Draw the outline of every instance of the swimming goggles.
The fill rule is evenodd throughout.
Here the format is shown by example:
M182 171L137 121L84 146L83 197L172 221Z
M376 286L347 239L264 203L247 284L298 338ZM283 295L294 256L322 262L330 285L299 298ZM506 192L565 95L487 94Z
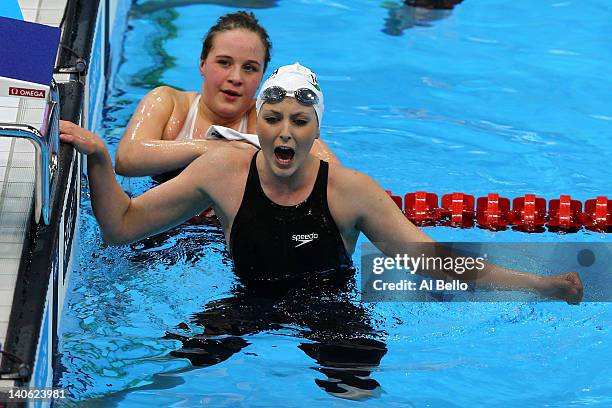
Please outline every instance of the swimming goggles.
M313 106L319 103L319 98L315 92L308 88L301 88L294 91L288 91L279 86L273 86L264 90L261 95L261 100L265 103L275 104L280 102L287 96L291 96L295 98L297 102L305 106Z

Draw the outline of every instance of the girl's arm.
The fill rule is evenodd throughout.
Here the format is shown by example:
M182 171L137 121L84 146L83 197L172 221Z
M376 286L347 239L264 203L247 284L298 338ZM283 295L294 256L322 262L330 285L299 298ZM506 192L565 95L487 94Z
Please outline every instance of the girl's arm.
M87 155L88 174L93 211L100 226L104 240L110 244L119 244L128 243L162 231L179 224L211 205L212 202L200 184L201 180L198 176L202 170L195 165L189 167L177 177L132 199L124 192L115 177L109 154L103 141L96 135L70 122L60 121L60 137L62 141L73 144L79 152ZM206 166L205 160L202 165Z
M387 256L394 257L398 254L407 253L409 248L415 248L414 244L419 242L428 243L434 242L431 238L409 221L388 195L374 180L363 174L356 172L351 173L348 184L352 191L350 203L356 207L356 228L364 233L373 244ZM573 304L581 302L583 289L579 275L575 271L555 276L541 276L525 272L519 272L488 263L483 271L475 276L469 278L478 285L507 290L522 290L533 291L545 296L559 298ZM439 256L460 256L436 244L434 253ZM449 276L439 271L428 271L433 277L444 278ZM461 275L454 275L454 279L461 279ZM426 245L422 248L431 248L430 252L434 247Z
M205 140L187 140L183 141L163 140L164 131L170 126L181 126L183 123L169 123L176 104L177 91L169 87L158 87L147 94L141 101L127 126L118 146L115 159L117 173L126 176L138 176L155 175L185 167L190 163L208 150L210 143Z

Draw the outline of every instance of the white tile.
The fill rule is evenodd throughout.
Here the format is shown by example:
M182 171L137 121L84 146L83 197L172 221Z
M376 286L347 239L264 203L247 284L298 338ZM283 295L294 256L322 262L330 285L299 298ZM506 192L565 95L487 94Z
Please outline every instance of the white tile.
M17 212L28 213L31 209L31 198L17 197L4 197L2 203L2 207L0 211L5 212Z
M23 109L19 112L18 123L30 125L38 129L42 123L44 119L44 114L45 114L44 110L40 109Z
M9 152L0 150L0 166L5 167L9 166L8 165L9 157ZM3 180L1 179L0 179L1 182Z
M0 288L7 288L14 287L16 282L17 274L17 270L19 265L17 262L17 267L13 269L15 272L11 274L4 274L0 273ZM1 263L4 263L4 260L0 260ZM1 311L0 313L0 317L2 315Z
M19 107L20 98L9 96L0 96L0 107L10 107L15 108Z
M20 243L24 241L26 232L26 228L6 227L0 227L0 243Z
M23 14L24 21L35 22L36 22L37 14L37 10L31 9L23 9L22 12L22 16Z
M0 291L0 307L3 306L12 306L14 287L7 287L5 288L1 288Z
M3 275L1 274L7 272L15 270L13 265L8 263L12 260L20 260L23 246L23 243L0 243L0 279ZM0 287L4 287L1 284ZM17 266L18 268L18 261Z
M14 152L10 164L11 167L27 167L34 168L35 164L35 154L32 150L32 152Z
M34 182L35 178L34 169L30 168L22 167L11 167L9 171L8 179L4 181L13 182Z
M4 345L4 340L5 340L8 327L8 319L10 316L10 314L7 314L6 318L6 322L0 322L0 340Z
M24 7L20 7L22 12L22 14L26 11L35 11L35 12L39 9L38 5L34 4L31 4Z
M28 104L24 104L21 108L21 110L38 112L37 113L37 115L44 116L44 114L46 110L46 105L44 104L36 103L34 104L30 103ZM37 100L33 102L38 102Z
M63 14L63 9L38 9L37 23L58 26L61 21Z
M37 8L39 7L39 3L45 0L18 0L18 2L21 8Z
M60 20L65 6L56 6L53 4L49 4L51 5L45 5L39 9L40 11L51 12L51 11L56 13L55 15L60 14ZM54 14L49 14L52 15Z
M0 107L0 122L5 123L14 123L16 120L18 112L18 108L16 107Z
M6 259L0 258L0 275L16 275L20 263L20 259L13 259L15 258ZM14 282L10 285L0 286L0 289L5 289L14 286ZM9 244L0 245L0 249L3 246ZM24 244L18 244L22 246Z
M23 213L8 212L4 212L0 214L0 227L24 228L25 228L26 224L28 220L28 215Z
M46 107L47 103L45 99L23 98L20 101L20 106L24 109L39 109L44 111Z
M39 10L39 14L38 16L39 20L54 20L58 18L61 20L63 12L63 9L59 8L51 8L53 9L45 8L40 8Z
M6 152L10 150L11 144L11 138L5 137L0 137L0 152Z
M0 325L3 323L7 323L10 316L11 306L1 306L0 309Z
M4 193L5 191L5 197L33 197L34 187L34 183L28 182L7 182L5 188Z
M33 152L35 151L35 147L33 143L29 140L25 139L17 139L15 140L14 151L17 152Z
M40 7L44 9L52 8L55 9L64 9L67 3L67 0L41 0L41 4Z

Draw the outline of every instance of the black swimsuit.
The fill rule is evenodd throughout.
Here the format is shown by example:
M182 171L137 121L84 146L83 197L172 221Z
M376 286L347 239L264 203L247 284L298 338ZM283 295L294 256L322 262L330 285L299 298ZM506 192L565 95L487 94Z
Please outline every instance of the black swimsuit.
M266 196L261 186L256 164L257 152L252 159L241 205L234 219L230 235L230 248L236 274L243 282L264 281L271 281L319 276L330 276L330 272L343 271L353 271L351 258L346 250L337 226L328 208L327 197L328 163L321 160L313 190L305 201L295 206L283 206L275 203Z

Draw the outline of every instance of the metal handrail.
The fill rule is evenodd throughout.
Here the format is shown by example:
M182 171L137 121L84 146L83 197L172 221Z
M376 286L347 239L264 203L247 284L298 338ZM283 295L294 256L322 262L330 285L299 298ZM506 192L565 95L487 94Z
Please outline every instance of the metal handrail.
M59 136L59 94L56 82L52 81L42 126L40 130L26 124L8 123L0 123L0 137L24 138L32 142L36 151L35 174L35 221L39 224L41 213L45 224L49 226L51 199L56 189L57 183Z

